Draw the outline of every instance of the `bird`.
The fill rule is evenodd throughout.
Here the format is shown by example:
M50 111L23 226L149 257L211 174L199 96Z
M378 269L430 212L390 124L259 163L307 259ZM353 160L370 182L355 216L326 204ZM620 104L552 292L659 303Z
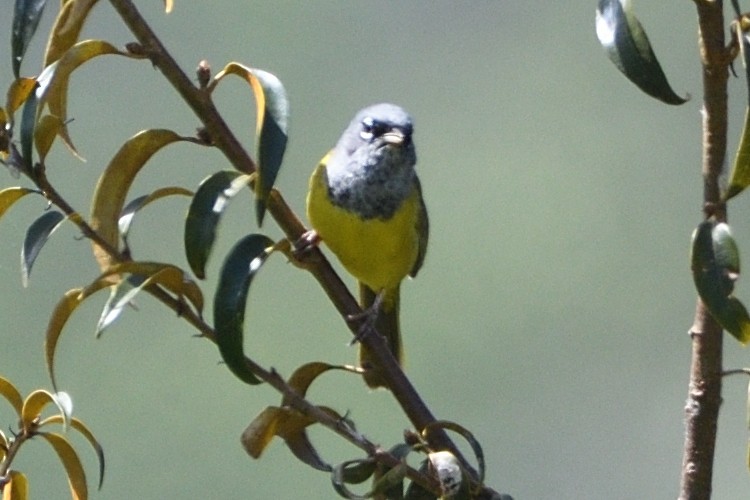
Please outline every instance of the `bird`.
M372 314L375 330L385 337L388 347L401 366L404 360L399 320L400 284L407 276L415 277L421 268L425 258L429 232L429 222L419 179L415 170L416 158L412 118L406 110L394 104L381 103L366 107L358 112L343 133L333 149L324 156L311 175L306 203L307 215L317 240L325 243L345 268L359 282L359 304L366 315ZM360 344L359 363L366 383L370 388L388 387L372 360L367 348Z

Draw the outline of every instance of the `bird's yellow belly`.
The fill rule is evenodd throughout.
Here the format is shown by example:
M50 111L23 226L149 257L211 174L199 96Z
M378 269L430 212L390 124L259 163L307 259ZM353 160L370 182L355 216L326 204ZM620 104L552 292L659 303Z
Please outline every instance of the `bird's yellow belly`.
M417 228L417 219L420 207L416 188L389 220L374 219L365 220L353 213L331 203L324 185L311 186L308 202L308 216L312 225L324 242L338 258L350 274L376 292L395 288L411 271L416 261L419 247Z

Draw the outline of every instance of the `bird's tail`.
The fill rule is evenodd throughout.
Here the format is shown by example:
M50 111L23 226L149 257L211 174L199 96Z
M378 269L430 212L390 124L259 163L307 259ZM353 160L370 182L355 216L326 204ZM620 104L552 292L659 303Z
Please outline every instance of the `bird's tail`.
M399 286L393 289L384 290L380 309L376 311L369 311L377 297L377 293L360 282L359 286L360 296L360 305L364 311L376 315L374 323L375 328L381 335L385 336L388 347L401 366L403 356L399 320L399 307L400 297ZM369 352L360 342L359 357L360 366L365 369L364 380L370 388L386 387L384 380L371 360Z

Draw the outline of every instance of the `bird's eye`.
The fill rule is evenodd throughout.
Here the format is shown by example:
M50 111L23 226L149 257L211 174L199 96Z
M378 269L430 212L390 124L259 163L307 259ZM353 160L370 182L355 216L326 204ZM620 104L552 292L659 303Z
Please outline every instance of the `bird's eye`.
M368 140L372 139L374 137L378 137L384 134L387 130L387 126L381 122L379 122L370 117L366 117L362 122L362 129L360 135L363 139Z

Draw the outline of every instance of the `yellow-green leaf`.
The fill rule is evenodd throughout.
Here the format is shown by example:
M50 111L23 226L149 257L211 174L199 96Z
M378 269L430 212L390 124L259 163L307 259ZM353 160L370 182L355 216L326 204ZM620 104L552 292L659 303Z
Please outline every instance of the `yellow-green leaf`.
M62 462L66 472L73 500L86 500L88 497L88 492L85 473L79 458L74 449L65 436L55 433L40 432L39 436L45 439L53 448Z
M67 426L70 420L72 409L72 404L68 395L62 392L54 394L44 390L39 389L34 391L24 400L21 415L21 424L26 431L30 430L38 423L45 405L54 404L59 411Z
M17 201L28 194L33 193L39 194L39 192L32 189L20 187L10 187L0 191L0 218L4 215L7 210Z
M92 7L96 4L98 0L65 0L51 30L45 53L43 66L46 67L56 61L71 47L78 41L79 35Z
M27 500L29 497L29 490L28 481L25 475L19 471L11 470L8 474L8 480L3 489L3 495L2 500Z
M93 196L90 220L91 226L110 247L118 248L119 238L118 221L123 209L126 196L138 172L154 154L166 145L179 141L188 140L172 131L163 129L152 129L140 132L126 142L114 156L105 170L100 177ZM102 271L106 271L116 262L107 251L95 242L92 242L94 255Z
M16 79L12 82L8 89L6 97L6 111L10 119L15 112L15 111L21 107L35 88L37 82L35 78L24 77Z
M248 455L257 460L276 434L276 428L278 420L283 412L281 408L275 407L267 407L255 418L242 434L241 438L241 442Z
M750 28L750 22L744 17L738 22L733 23L737 39L739 43L742 62L745 69L746 84L748 88L748 104L746 107L744 124L742 133L736 154L734 163L724 198L727 200L743 191L746 187L750 185L750 34L748 31Z
M300 396L304 398L309 387L316 378L322 374L332 369L349 371L353 371L350 367L330 364L322 362L309 362L297 368L289 379L287 384ZM282 406L289 403L288 398L285 396L282 401Z
M56 305L50 317L45 337L44 349L48 373L53 387L56 391L56 381L54 373L54 358L58 341L64 326L72 313L84 299L81 295L82 288L75 288L66 292L62 299Z
M93 447L98 459L99 465L99 482L98 487L100 490L103 483L105 468L105 460L103 448L93 434L83 422L76 418L72 418L69 426L81 433ZM40 423L40 427L54 423L65 424L64 419L59 415L54 415L45 419Z
M260 69L247 67L235 62L228 64L220 73L216 75L213 87L225 76L229 74L240 76L249 83L254 93L256 101L257 117L256 123L257 177L255 181L256 211L258 226L262 225L268 196L274 184L282 162L287 142L288 134L289 104L286 92L281 82L275 75Z
M67 93L70 76L79 66L96 57L103 55L118 55L133 58L142 57L126 52L122 52L111 44L102 40L85 40L76 44L66 51L60 59L47 66L39 76L38 81L42 90L40 95L39 110L44 110L44 105L48 107L50 114L57 116L63 123L67 123ZM63 125L60 131L60 136L73 153L77 154L76 150L68 133L67 126Z
M22 416L23 401L22 396L16 387L8 380L0 376L0 396L2 396L9 402L16 412L19 418Z
M40 162L43 163L49 151L56 136L64 125L59 117L51 115L44 115L38 120L36 128L34 132L34 141L39 159Z

